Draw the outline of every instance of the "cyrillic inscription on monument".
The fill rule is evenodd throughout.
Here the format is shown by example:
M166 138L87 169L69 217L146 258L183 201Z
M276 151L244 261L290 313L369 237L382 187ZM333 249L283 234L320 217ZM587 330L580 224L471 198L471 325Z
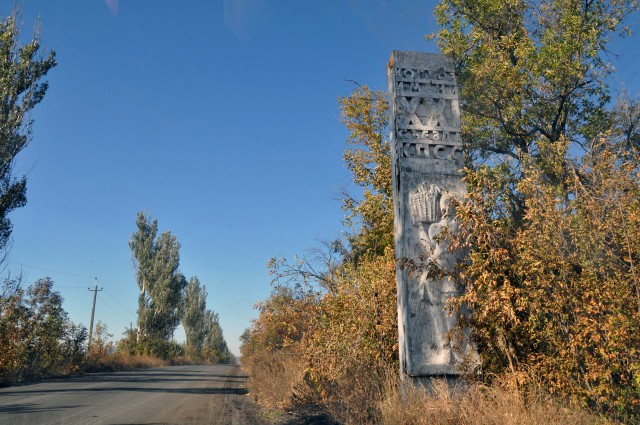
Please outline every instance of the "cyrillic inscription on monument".
M465 193L465 186L461 179L462 144L460 134L460 113L457 86L452 62L443 55L394 51L389 62L388 73L393 164L396 255L400 260L397 272L401 372L414 376L456 375L460 373L459 366L463 357L472 349L467 341L450 341L446 334L455 326L457 318L448 314L444 309L447 299L460 294L451 276L460 255L449 251L446 239L439 237L444 230L452 234L458 231L452 199L462 199ZM430 278L427 271L429 263L436 265L446 274L443 278ZM408 263L424 266L411 270L401 265Z

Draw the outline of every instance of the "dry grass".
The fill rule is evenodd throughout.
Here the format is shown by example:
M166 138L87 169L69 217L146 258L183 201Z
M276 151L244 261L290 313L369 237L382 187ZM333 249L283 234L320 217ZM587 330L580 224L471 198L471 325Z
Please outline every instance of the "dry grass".
M464 391L455 388L443 381L434 382L430 392L410 384L398 385L397 380L389 380L386 398L380 403L381 424L406 425L515 425L546 425L565 424L578 425L613 424L603 417L597 416L575 406L563 405L540 390L531 390L525 393L515 385L513 378L506 378L491 386L472 384Z
M274 408L287 408L298 402L306 402L311 393L305 382L306 364L299 354L294 352L288 353L276 352L255 353L250 359L242 358L241 366L249 375L249 384L250 394L263 405Z
M376 423L379 416L379 402L385 396L383 384L386 375L383 369L366 363L354 356L343 359L341 366L335 369L333 379L321 382L321 395L324 406L333 418L344 424Z
M0 377L0 386L8 385L18 382L42 379L44 378L63 377L84 373L151 368L167 366L167 362L159 358L145 355L131 355L123 353L108 354L104 353L89 353L80 364L72 363L55 365L45 373L36 374L32 371L28 369L21 369Z
M199 364L207 364L207 363L200 361L198 361L191 357L179 356L174 358L170 359L170 366L174 366L194 365Z
M242 367L248 372L250 393L256 401L267 407L279 409L288 409L295 405L313 402L323 406L333 418L345 424L432 425L611 425L615 423L577 406L559 401L544 391L541 387L523 389L524 378L515 375L496 379L491 386L479 383L469 384L464 388L441 381L432 382L429 389L409 383L400 384L397 375L393 374L385 378L370 369L358 368L351 364L329 382L316 382L313 389L310 384L314 378L309 373L306 362L297 353L261 352L242 360Z
M133 355L126 353L114 353L116 354L94 355L89 355L82 366L82 371L87 372L126 370L144 368L151 368L167 366L167 362L157 357L145 355Z

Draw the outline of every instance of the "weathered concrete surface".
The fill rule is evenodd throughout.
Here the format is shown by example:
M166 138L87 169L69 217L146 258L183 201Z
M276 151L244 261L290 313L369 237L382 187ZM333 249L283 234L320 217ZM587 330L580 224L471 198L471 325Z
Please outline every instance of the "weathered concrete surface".
M443 55L394 51L389 62L387 72L390 101L390 113L393 171L396 255L399 261L397 271L400 356L401 372L415 377L459 374L462 357L471 349L466 340L450 341L447 337L448 332L456 323L456 316L451 317L444 309L447 299L460 293L450 276L460 255L447 251L447 241L440 237L444 230L454 234L458 228L451 202L453 198L463 199L466 190L461 178L462 144L460 134L460 113L458 91L452 62ZM442 278L433 278L434 265L449 275Z
M0 424L7 424L153 424L231 424L246 425L263 423L257 415L257 409L245 394L246 377L239 374L237 367L224 365L210 366L180 366L112 373L100 373L71 378L14 386L0 389Z

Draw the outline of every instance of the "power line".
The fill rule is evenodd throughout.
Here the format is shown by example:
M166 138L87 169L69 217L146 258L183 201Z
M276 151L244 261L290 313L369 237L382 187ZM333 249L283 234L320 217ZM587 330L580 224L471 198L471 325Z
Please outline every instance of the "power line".
M115 309L102 298L101 297L98 301L103 305L108 308L113 312L118 315L121 315L121 312L120 312Z
M91 279L90 276L56 270L44 267L30 265L23 263L12 261L8 261L11 263L25 267L47 271L55 273L84 278ZM136 317L136 314L132 312L121 304L121 303L104 288L106 294L110 297L125 311L135 317ZM57 285L54 287L65 289L83 289L87 286L75 286L61 285Z
M30 265L23 263L12 261L8 262L14 264L29 268L37 269L41 270L55 273L60 274L72 276L86 278L91 279L91 277L89 276L76 274L74 273L64 272L48 268Z
M97 276L95 279L95 286L93 290L89 288L87 289L90 291L94 292L93 297L93 304L92 308L90 326L88 344L88 348L90 349L91 347L93 328L95 309L96 300L97 296L97 292L104 290L102 289L104 288L98 289L97 280Z
M105 294L118 304L118 306L128 313L133 317L137 317L137 315L121 304L119 300L110 294L110 291L106 290L105 289Z
M13 261L8 262L14 264L24 267L46 271L59 274L90 279L90 276L56 270L50 268L31 265L19 262ZM99 291L104 290L104 293L110 297L118 306L132 317L136 318L138 315L127 308L115 297L109 291L102 287ZM83 289L87 286L76 286L60 285L56 285L56 288L67 289ZM102 303L116 314L121 314L121 312L117 311L102 299L100 299L101 304ZM95 294L94 289L89 289ZM93 308L95 310L95 303Z

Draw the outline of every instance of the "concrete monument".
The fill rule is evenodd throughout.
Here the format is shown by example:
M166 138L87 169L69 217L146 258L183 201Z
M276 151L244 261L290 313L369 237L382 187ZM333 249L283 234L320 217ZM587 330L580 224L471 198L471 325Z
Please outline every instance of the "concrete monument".
M392 147L396 254L398 261L397 276L400 356L401 372L412 377L459 375L462 357L471 351L468 339L452 341L446 335L455 326L457 318L448 314L444 307L448 298L459 295L459 291L451 276L460 255L447 249L447 239L442 233L454 234L458 230L452 199L463 199L466 190L461 178L462 144L460 134L460 115L458 91L452 62L444 55L394 51L389 62L387 73L390 98L390 122ZM434 268L442 273L433 273Z

